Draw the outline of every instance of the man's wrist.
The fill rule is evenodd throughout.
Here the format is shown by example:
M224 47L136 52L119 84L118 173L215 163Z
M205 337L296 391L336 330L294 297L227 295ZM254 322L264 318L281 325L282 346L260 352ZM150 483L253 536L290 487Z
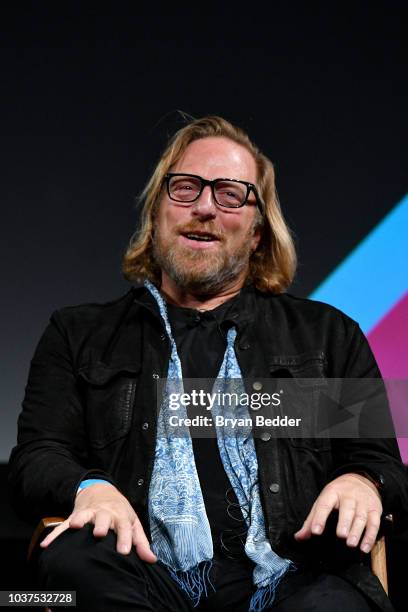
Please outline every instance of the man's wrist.
M86 479L82 481L78 487L77 492L77 494L82 490L86 488L95 484L103 484L113 486L109 481L102 479Z
M373 474L363 470L356 470L353 472L364 477L372 483L377 489L380 495L382 491L384 486L384 479L382 475L381 474L377 474L374 476Z

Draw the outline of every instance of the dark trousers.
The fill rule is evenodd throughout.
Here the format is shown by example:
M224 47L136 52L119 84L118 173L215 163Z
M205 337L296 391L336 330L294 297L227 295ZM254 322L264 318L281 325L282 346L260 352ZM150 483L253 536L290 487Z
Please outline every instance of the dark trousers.
M92 533L93 525L87 525L81 530L68 530L59 536L47 549L41 552L38 562L39 588L46 590L72 590L77 592L77 610L92 612L190 612L194 610L202 612L248 612L249 602L255 589L252 583L252 570L254 566L250 559L230 560L217 553L214 558L210 576L216 590L200 601L199 606L195 608L160 563L150 564L141 561L134 550L128 556L116 552L116 536L111 530L105 538L96 540ZM314 574L309 570L286 573L279 586L271 609L277 612L368 612L376 610L360 592L342 578L328 574Z

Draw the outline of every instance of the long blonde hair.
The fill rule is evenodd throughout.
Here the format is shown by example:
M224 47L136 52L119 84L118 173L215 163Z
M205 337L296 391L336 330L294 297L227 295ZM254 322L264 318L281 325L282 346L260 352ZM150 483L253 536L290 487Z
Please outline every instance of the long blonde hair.
M261 223L262 235L258 248L251 256L247 281L252 281L259 291L277 293L285 291L292 281L296 270L296 253L292 237L283 217L275 186L275 176L273 164L251 141L245 132L219 116L207 116L191 122L176 132L169 142L154 171L140 196L140 200L143 205L139 228L133 235L123 257L122 270L126 279L130 281L142 281L146 278L159 285L161 281L161 272L153 257L152 241L155 215L160 199L165 174L181 158L189 144L198 139L217 136L227 138L245 147L255 159L258 174L257 187L261 199L265 207L264 216Z

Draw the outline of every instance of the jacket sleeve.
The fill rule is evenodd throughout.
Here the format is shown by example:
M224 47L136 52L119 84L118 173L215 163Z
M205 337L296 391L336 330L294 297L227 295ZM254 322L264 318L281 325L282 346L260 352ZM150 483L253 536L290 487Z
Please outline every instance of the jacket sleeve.
M407 469L402 463L397 442L393 433L393 424L385 391L379 406L374 397L370 398L368 393L364 402L365 406L361 416L363 423L360 438L340 439L332 439L332 445L335 468L329 480L348 472L365 472L380 485L379 489L381 493L384 514L393 514L395 528L406 526L408 519L408 482ZM379 369L367 340L358 325L354 323L350 331L350 337L346 346L345 361L343 367L343 379L377 379L377 383L382 385L381 376ZM363 433L370 431L370 422L375 420L376 437L368 437ZM384 437L379 437L382 422L387 433ZM378 386L374 380L373 385Z
M88 465L86 443L84 411L77 385L73 360L59 312L55 310L48 325L40 339L32 359L21 412L18 419L18 435L17 444L12 450L9 463L9 486L12 503L17 513L24 518L34 521L43 516L60 515L68 516L72 510L78 485L83 480L90 477L101 478L115 484L110 475Z

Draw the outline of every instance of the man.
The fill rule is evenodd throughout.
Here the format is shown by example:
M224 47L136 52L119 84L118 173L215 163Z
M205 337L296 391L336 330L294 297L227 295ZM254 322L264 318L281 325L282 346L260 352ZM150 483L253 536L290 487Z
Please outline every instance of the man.
M115 302L68 307L54 312L34 354L19 426L18 445L12 450L10 476L16 507L33 517L62 513L68 518L44 539L39 560L39 578L43 589L76 589L78 605L83 610L265 610L356 610L393 609L376 579L361 561L374 545L382 514L393 513L397 521L408 508L407 483L395 439L343 440L278 439L265 432L259 437L227 438L220 427L212 438L172 436L168 429L170 385L158 393L156 384L159 377L180 385L182 379L210 378L218 381L278 378L355 378L380 376L371 351L357 324L333 307L285 294L295 272L295 252L276 197L273 167L243 132L220 117L205 117L184 127L172 138L143 193L142 222L124 257L125 278L146 281Z

